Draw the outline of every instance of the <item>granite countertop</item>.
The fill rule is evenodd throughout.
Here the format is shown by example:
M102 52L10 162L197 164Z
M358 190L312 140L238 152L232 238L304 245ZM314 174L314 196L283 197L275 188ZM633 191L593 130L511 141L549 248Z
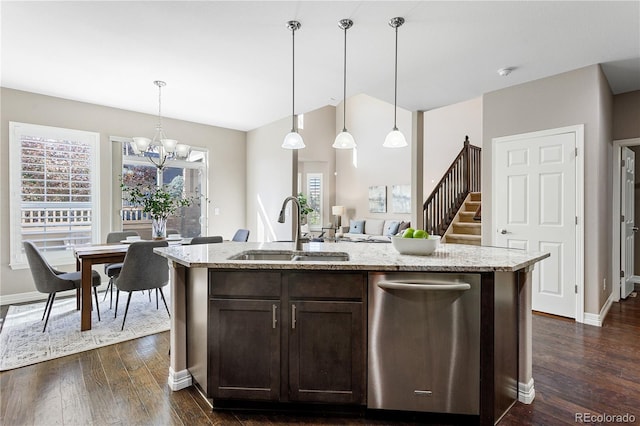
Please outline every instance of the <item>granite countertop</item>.
M153 249L156 253L183 266L195 268L230 269L262 269L336 270L385 271L436 271L469 272L516 271L532 265L551 255L543 252L529 252L520 250L494 247L453 244L442 243L433 254L427 256L403 255L397 252L391 244L357 243L352 242L326 243L308 243L304 245L304 251L319 252L345 252L349 254L349 261L301 261L229 260L229 257L248 250L264 250L289 252L294 250L294 243L286 242L252 243L225 242L216 244L175 246Z

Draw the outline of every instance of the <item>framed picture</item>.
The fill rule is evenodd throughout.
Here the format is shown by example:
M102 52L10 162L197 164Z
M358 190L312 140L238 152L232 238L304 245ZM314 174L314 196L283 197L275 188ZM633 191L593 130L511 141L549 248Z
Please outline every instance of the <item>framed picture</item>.
M410 194L411 186L409 185L393 185L391 199L392 197L392 213L411 213L411 192Z
M373 213L382 213L386 212L386 186L383 185L379 186L369 186L369 211Z

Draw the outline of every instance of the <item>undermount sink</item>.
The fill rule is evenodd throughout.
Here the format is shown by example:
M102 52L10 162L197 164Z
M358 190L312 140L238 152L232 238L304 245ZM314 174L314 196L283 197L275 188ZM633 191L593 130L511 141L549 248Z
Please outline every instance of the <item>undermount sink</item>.
M294 255L294 252L288 251L285 252L281 251L253 250L245 251L229 257L229 260L253 260L276 261L290 261Z
M327 253L315 252L317 253L312 253L298 254L293 257L291 261L348 261L349 257L348 253L341 252L331 253Z
M254 260L263 261L290 261L294 262L305 261L349 261L349 254L345 252L310 252L288 251L258 250L248 250L229 257L229 260L239 260L250 261Z

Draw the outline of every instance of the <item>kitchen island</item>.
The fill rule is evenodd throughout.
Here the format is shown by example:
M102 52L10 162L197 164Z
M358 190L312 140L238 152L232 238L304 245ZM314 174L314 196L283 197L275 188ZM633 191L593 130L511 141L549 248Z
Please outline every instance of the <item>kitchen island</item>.
M342 243L308 243L302 252L294 252L292 243L232 243L167 247L155 251L169 260L171 275L171 357L168 383L174 391L195 384L214 407L242 401L284 404L333 404L366 407L372 410L406 410L470 415L481 424L495 424L516 399L529 403L534 396L531 368L531 276L534 264L550 255L502 248L443 244L430 256L399 255L390 244ZM425 382L423 386L407 382L415 377ZM393 397L407 391L407 397ZM416 292L419 286L430 290ZM404 317L409 323L396 323ZM415 387L400 390L403 385Z

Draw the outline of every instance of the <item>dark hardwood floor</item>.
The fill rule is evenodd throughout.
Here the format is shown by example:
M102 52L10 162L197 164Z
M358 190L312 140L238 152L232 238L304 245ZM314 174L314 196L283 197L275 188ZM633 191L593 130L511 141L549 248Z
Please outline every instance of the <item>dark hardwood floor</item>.
M212 411L193 388L172 393L167 386L169 332L158 334L22 368L0 373L0 425L212 425L298 424L311 425L360 424L419 424L395 419L374 419L360 416L312 415L287 415L279 413L261 413L238 411ZM562 425L576 424L576 413L619 415L632 414L640 424L640 298L631 298L620 303L614 303L602 328L578 324L564 319L534 314L533 329L533 370L536 392L535 401L529 405L517 403L502 420L499 425ZM0 311L0 315L6 315L6 308Z

